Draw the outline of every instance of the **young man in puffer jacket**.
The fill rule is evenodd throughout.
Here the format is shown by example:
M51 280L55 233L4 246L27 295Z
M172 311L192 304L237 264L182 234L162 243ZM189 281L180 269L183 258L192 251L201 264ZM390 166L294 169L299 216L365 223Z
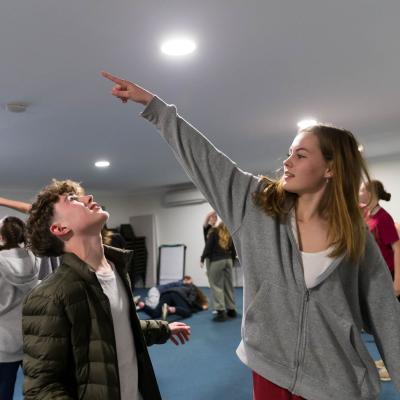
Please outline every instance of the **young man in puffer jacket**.
M182 323L168 323L161 321L140 321L136 313L126 266L132 256L132 252L103 246L101 236L101 230L109 215L94 201L92 195L84 195L80 185L72 181L54 181L39 194L30 211L27 224L28 242L35 254L39 256L62 256L61 266L30 294L25 301L23 309L24 359L24 399L29 400L105 399L128 400L151 400L162 399L146 346L164 343L170 338L175 344L187 342L190 334L190 327Z

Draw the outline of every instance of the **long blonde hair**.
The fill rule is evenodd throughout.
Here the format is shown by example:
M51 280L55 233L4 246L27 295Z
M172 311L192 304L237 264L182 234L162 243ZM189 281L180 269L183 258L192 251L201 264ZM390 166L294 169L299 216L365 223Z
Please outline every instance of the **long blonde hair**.
M359 190L361 182L370 182L368 170L362 155L359 150L357 141L352 133L346 130L327 125L318 124L299 131L314 134L318 139L321 151L325 160L330 163L333 171L333 176L327 185L318 207L318 214L328 221L329 230L328 235L333 249L330 256L335 257L345 255L356 263L363 257L367 232L361 210L359 206ZM298 195L284 190L282 178L276 180L262 176L260 190L253 194L254 203L271 216L286 218L290 210L295 206Z
M230 249L229 248L232 244L232 239L230 234L225 224L221 221L215 229L216 232L218 237L218 244L222 249L226 250Z

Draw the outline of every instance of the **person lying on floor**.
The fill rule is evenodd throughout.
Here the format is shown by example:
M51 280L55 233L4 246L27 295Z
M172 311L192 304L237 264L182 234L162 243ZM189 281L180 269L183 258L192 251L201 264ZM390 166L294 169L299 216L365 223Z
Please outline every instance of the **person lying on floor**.
M184 279L156 286L149 289L148 294L144 301L138 301L137 306L137 310L144 311L152 318L160 318L165 320L168 314L175 314L185 318L190 317L194 311L195 312L208 309L208 299L202 291L194 284L190 276L184 276Z

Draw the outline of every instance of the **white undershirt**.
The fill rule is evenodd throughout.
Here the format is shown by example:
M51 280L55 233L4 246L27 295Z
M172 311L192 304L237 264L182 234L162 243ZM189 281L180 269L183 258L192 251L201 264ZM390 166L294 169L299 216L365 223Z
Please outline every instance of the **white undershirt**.
M118 364L120 383L121 400L142 400L138 387L138 374L137 359L132 330L130 322L129 311L129 300L121 279L117 273L114 273L114 266L110 263L113 269L106 273L96 273L97 278L103 290L104 294L108 297L110 304L115 336Z
M331 247L320 252L313 253L309 253L300 251L302 258L303 267L304 271L304 277L307 289L316 285L318 277L322 275L332 262L334 260L328 256L332 249ZM298 233L296 221L294 212L292 212L290 216L291 224L292 229L298 246L299 247Z

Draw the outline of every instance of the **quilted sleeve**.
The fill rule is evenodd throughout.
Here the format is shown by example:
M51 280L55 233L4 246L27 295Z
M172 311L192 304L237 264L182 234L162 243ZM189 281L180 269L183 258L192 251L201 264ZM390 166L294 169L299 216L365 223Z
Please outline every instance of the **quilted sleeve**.
M154 344L162 344L166 342L171 336L171 332L167 322L159 320L140 320L141 328L143 335L144 335L147 346L150 346Z

